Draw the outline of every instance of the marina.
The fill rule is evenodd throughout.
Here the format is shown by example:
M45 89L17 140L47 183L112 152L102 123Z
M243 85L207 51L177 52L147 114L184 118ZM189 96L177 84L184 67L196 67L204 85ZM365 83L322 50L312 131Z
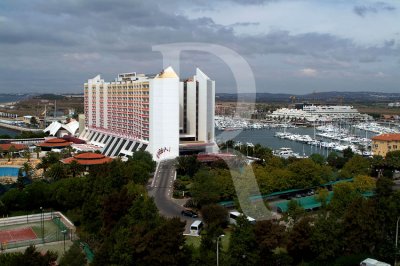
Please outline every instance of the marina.
M289 154L294 157L300 158L317 153L327 157L331 151L340 152L350 147L354 153L366 156L371 156L371 138L377 135L387 133L400 133L399 125L396 124L386 125L375 122L368 123L362 122L352 124L345 121L337 121L333 123L325 123L317 126L299 127L290 122L253 121L248 119L225 117L216 117L216 134L217 142L224 142L231 139L241 143L260 144L273 150L276 155L285 158Z

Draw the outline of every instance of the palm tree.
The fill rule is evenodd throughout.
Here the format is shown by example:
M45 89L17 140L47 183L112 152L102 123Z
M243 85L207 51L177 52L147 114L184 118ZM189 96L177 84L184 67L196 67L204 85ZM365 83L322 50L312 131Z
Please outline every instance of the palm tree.
M73 152L74 152L74 148L71 146L67 146L67 148L66 148L68 152L69 156L70 157L71 157Z
M43 173L46 173L47 167L48 169L50 162L49 164L49 159L47 157L43 157L40 163L37 164L36 168L39 169L43 169Z
M39 154L41 150L41 148L37 146L36 146L34 150L35 154L36 152L37 158L38 160L39 158Z
M27 159L28 162L30 162L31 156L31 154L29 150L28 149L24 150L24 151L23 155L25 159Z
M32 170L33 170L31 165L29 163L25 162L23 165L22 170L23 168L23 172L25 172L26 177L31 178L32 174Z
M14 153L18 151L17 150L15 146L13 145L12 144L8 150L9 155L10 154L13 159L14 157Z
M76 160L72 160L72 161L69 165L69 169L72 173L73 178L74 177L82 171L82 165L79 164Z

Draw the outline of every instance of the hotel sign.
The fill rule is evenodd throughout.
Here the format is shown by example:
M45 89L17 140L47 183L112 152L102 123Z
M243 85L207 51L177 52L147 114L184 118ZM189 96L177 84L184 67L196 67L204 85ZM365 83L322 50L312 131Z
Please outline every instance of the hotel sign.
M168 152L168 154L171 150L171 148L169 148L165 147L163 148L158 149L156 156L158 160L162 154L163 156L163 154Z

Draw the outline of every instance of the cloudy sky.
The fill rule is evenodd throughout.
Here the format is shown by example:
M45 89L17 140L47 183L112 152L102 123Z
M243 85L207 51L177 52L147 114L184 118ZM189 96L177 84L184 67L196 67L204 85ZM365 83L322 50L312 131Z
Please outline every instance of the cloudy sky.
M107 80L113 79L117 73L135 71L143 73L157 73L162 69L163 63L161 53L152 51L152 45L181 42L196 42L216 44L232 49L243 57L250 65L255 77L258 92L285 92L297 94L326 91L367 91L400 92L400 1L340 0L196 0L145 1L133 0L0 0L0 92L82 92L83 82L99 73ZM216 56L202 52L182 52L180 72L181 78L194 74L194 68L199 67L217 82L217 92L236 92L236 87L232 73L228 66Z

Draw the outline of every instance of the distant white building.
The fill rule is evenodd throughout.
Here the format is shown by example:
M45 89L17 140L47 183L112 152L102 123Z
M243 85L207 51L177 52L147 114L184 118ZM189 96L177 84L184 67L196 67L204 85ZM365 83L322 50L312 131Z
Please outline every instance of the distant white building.
M311 114L304 111L300 109L281 108L276 110L269 115L267 116L274 119L285 120L298 119L308 121L315 121L317 118L317 116Z
M182 152L193 150L204 150L215 145L214 134L215 83L199 69L196 70L196 75L189 79L181 81L173 69L170 66L157 75L146 75L133 72L120 74L113 82L105 82L99 75L89 80L84 85L85 129L79 137L90 143L101 147L102 153L110 157L131 155L138 150L145 150L150 152L157 161L164 159L177 157Z
M48 132L50 136L53 136L61 138L65 136L70 136L75 137L78 135L79 131L79 122L75 120L72 120L71 122L67 124L63 124L57 121L52 122L47 128L43 130L46 134Z
M275 111L271 114L267 116L275 119L301 119L309 122L318 121L332 121L342 119L354 119L367 120L371 118L370 116L364 114L360 114L357 109L356 109L351 106L322 106L310 105L306 105L301 109L294 109L282 108Z
M314 115L318 117L328 117L332 119L332 120L339 119L353 119L358 118L361 114L357 111L359 110L355 109L351 106L337 106L339 105L331 106L321 106L311 105L307 105L303 107L303 111L304 111L312 115Z
M389 102L388 107L393 108L399 108L400 106L400 102L393 102L395 103L390 103Z

